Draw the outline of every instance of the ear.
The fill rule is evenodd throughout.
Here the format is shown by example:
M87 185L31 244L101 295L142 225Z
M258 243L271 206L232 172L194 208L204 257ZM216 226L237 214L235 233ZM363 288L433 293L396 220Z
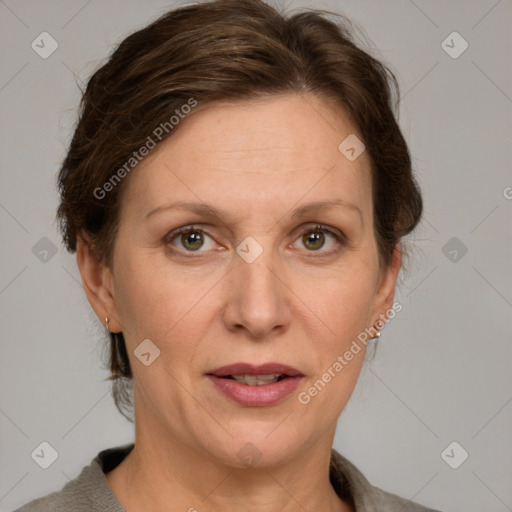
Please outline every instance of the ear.
M122 331L122 327L118 319L117 311L113 289L113 277L110 268L94 254L88 237L84 234L79 234L77 241L77 264L81 275L83 287L90 304L103 326L107 325L105 319L108 317L108 327L111 332L118 332Z
M392 309L395 291L395 287L402 262L400 245L399 243L395 246L389 266L382 270L376 295L371 325L374 326L378 321L382 322L383 318L387 319L387 312Z

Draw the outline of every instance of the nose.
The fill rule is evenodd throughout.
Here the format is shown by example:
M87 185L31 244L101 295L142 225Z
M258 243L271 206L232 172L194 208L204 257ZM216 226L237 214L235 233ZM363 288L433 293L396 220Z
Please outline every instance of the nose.
M224 322L229 331L243 331L252 339L262 340L271 338L286 331L290 325L291 315L290 309L292 294L283 271L271 250L266 250L253 262L249 263L237 255L233 263L234 267L228 275L228 295L224 310Z

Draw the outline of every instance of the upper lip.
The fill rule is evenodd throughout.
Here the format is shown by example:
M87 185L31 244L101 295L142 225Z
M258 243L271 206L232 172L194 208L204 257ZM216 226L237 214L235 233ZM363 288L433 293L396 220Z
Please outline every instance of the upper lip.
M273 374L282 375L286 375L290 377L303 376L302 372L291 366L275 362L271 362L259 365L255 365L248 363L241 362L238 363L227 365L208 372L208 375L212 375L218 377L223 377L235 375L268 375Z

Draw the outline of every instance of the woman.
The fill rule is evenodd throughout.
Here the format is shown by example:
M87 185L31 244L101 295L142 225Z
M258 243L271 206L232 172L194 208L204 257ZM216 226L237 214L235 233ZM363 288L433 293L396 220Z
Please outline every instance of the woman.
M355 466L331 448L338 418L354 389L368 345L399 306L392 301L401 261L401 238L417 226L422 210L421 196L412 175L410 156L391 107L396 84L392 73L353 43L348 29L313 11L286 17L259 0L219 0L174 10L124 40L108 61L88 82L76 131L59 176L61 202L58 213L66 246L75 252L87 297L96 315L110 333L113 388L118 409L128 415L133 390L136 443L103 451L60 491L26 504L20 511L102 510L201 511L239 510L416 511L431 510L372 486Z

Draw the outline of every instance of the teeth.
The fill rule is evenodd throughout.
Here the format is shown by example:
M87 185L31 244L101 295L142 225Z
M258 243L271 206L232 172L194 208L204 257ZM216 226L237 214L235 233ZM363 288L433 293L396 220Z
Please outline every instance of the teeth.
M280 374L269 374L267 375L232 375L233 380L246 385L252 386L256 386L274 383L278 381Z

